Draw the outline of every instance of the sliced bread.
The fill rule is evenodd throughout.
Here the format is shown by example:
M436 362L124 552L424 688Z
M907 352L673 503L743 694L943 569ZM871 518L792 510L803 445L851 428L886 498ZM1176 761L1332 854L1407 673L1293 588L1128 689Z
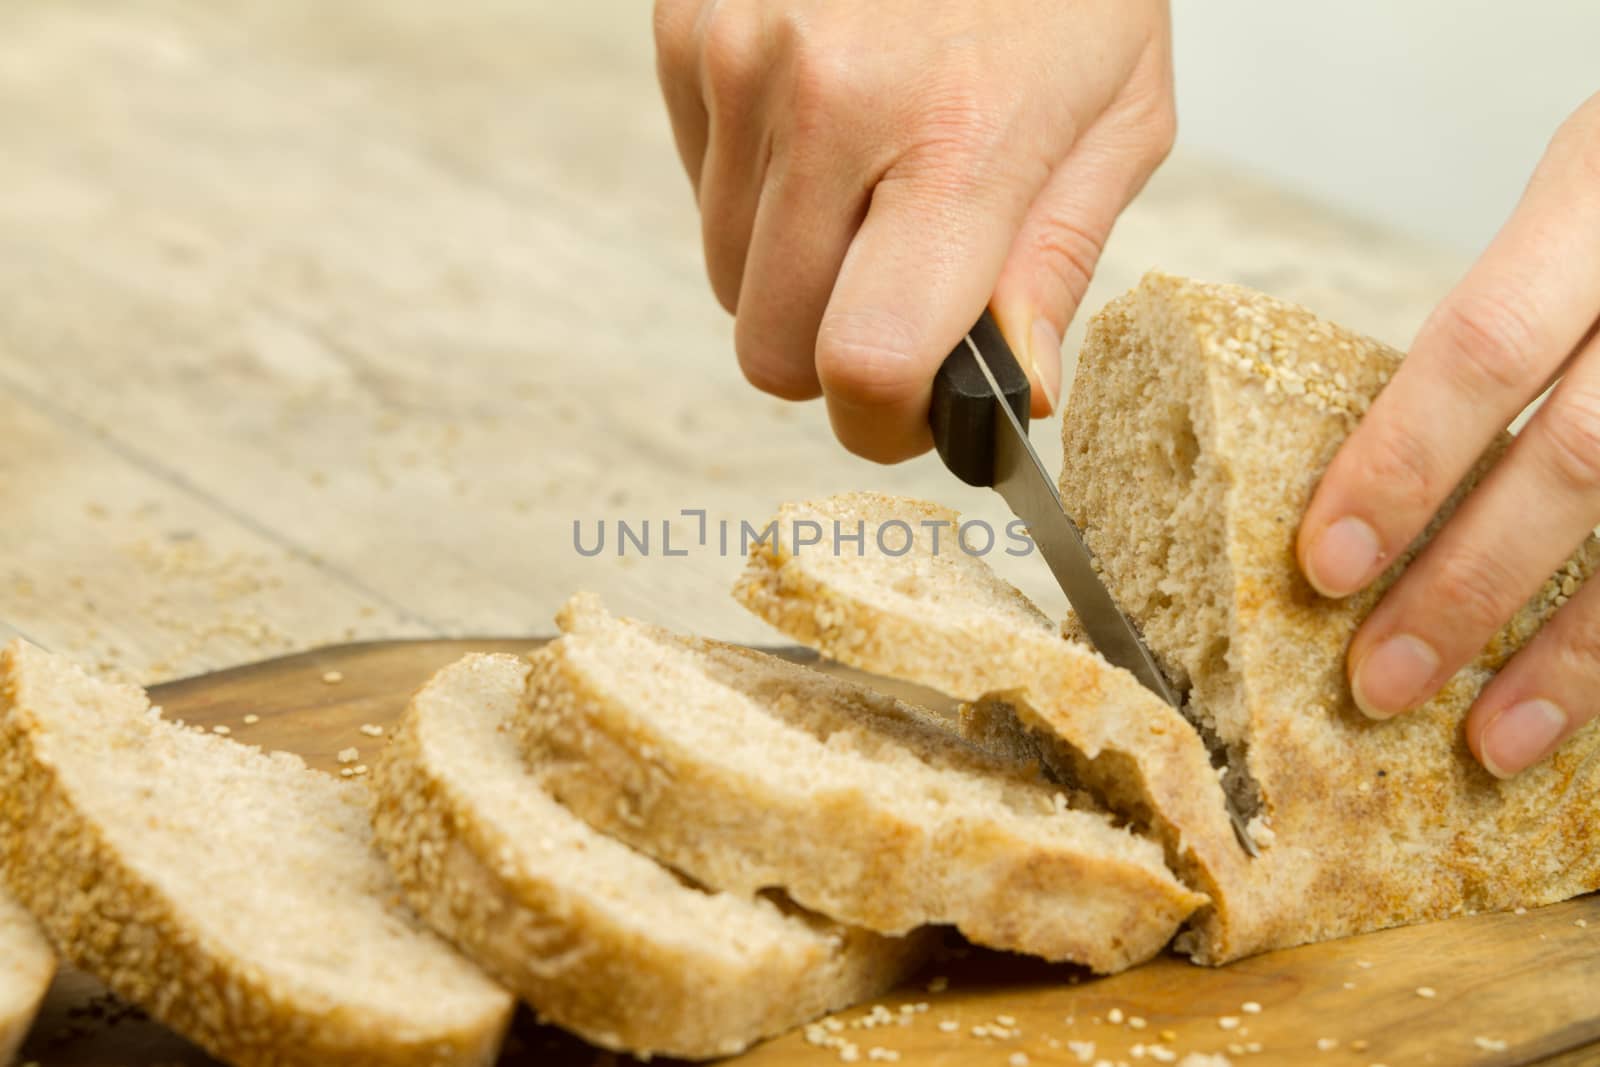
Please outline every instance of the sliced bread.
M523 749L546 788L589 823L711 886L743 894L777 886L806 907L856 925L896 935L924 924L952 924L977 943L1113 971L1150 957L1205 898L1183 887L1164 866L1159 846L1117 826L1102 812L1070 810L1064 792L961 741L897 701L776 658L611 617L591 597L578 597L558 617L563 634L534 665L521 727Z
M374 767L374 825L378 841L420 915L548 1020L610 1050L691 1058L726 1056L819 1015L884 992L913 969L932 945L931 937L887 938L835 924L764 899L703 891L625 845L591 829L546 794L522 759L508 727L520 705L531 665L525 658L473 654L441 670L414 698L397 733Z
M777 541L758 546L735 592L744 603L791 635L861 669L907 678L976 701L964 719L971 735L1014 760L1040 759L1164 840L1172 867L1212 898L1179 942L1202 962L1220 963L1259 951L1469 911L1545 904L1600 887L1600 730L1589 726L1544 764L1508 782L1496 781L1473 761L1461 736L1461 718L1486 680L1596 567L1600 546L1591 538L1480 657L1427 706L1390 723L1369 722L1351 703L1342 662L1351 634L1394 573L1366 595L1337 603L1317 596L1300 577L1293 550L1296 525L1320 472L1400 359L1399 353L1257 293L1153 275L1094 319L1066 417L1062 494L1115 594L1187 698L1182 718L1084 647L1050 640L1047 622L959 546L939 557L924 538L906 556L854 555L796 551L782 536L797 521L952 521L954 514L926 505L859 495L784 509ZM1247 814L1262 856L1247 860L1233 840L1223 805L1224 789ZM1470 486L1506 444L1502 437L1462 488Z
M55 971L55 956L31 915L4 894L0 892L0 1067L12 1062L31 1025Z
M1084 644L1065 640L1038 609L953 536L961 516L936 504L866 492L781 506L772 526L777 535L755 547L733 592L743 604L793 638L855 668L924 685L966 701L961 726L967 737L1015 765L1044 764L1060 783L1089 789L1136 826L1163 841L1170 867L1212 899L1190 922L1207 930L1230 925L1236 901L1220 889L1238 885L1248 863L1227 817L1222 784L1201 736L1182 715ZM865 527L861 553L795 547L792 532L816 524L827 529ZM892 527L911 536L877 537ZM894 555L873 547L882 544L894 545Z
M218 1057L234 1064L480 1065L494 1062L513 999L425 927L399 902L399 886L371 843L365 789L307 769L297 757L255 749L163 721L138 689L98 682L63 659L16 640L0 654L0 868L11 892L35 916L60 955Z
M1542 764L1507 782L1494 779L1472 759L1462 736L1462 717L1488 678L1596 568L1600 547L1592 536L1472 664L1424 707L1390 722L1371 722L1354 707L1344 673L1350 636L1405 560L1365 595L1338 602L1317 596L1301 576L1293 553L1298 523L1322 470L1402 359L1400 352L1255 291L1153 274L1097 316L1089 331L1064 424L1062 494L1120 603L1136 619L1162 663L1246 773L1278 842L1250 871L1257 888L1233 935L1196 945L1208 959L1469 911L1548 903L1600 887L1600 730L1591 724ZM1473 485L1509 442L1502 434L1455 497Z

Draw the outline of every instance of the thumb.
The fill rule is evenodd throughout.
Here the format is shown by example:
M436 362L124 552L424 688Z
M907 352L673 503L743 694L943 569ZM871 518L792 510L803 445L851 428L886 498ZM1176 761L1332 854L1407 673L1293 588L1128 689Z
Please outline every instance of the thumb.
M1117 217L1142 187L1171 145L1171 124L1147 113L1123 114L1108 112L1087 130L1052 175L1030 209L1002 268L992 303L997 322L1033 385L1032 415L1049 415L1060 402L1062 340L1082 300Z

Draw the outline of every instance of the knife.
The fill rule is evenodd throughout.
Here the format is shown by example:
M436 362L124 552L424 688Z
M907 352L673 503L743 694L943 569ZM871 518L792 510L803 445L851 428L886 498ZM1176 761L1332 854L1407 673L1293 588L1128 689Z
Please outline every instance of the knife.
M1066 596L1090 641L1107 661L1126 670L1169 705L1181 709L1181 702L1131 621L1124 614L1094 568L1093 557L1079 531L1064 510L1057 488L1032 448L1027 433L1031 385L988 310L947 357L935 377L928 421L936 447L947 468L967 484L995 489L1027 527L1029 534ZM1228 813L1241 844L1251 856L1258 854L1242 818L1230 802Z
M1093 556L1063 507L1057 489L1031 446L1027 433L1030 398L1030 383L988 310L945 360L935 378L929 420L936 447L947 467L967 484L995 488L1024 525L1065 594L1090 641L1108 661L1129 671L1143 684L1175 708L1181 703L1130 620L1124 615L1094 569Z

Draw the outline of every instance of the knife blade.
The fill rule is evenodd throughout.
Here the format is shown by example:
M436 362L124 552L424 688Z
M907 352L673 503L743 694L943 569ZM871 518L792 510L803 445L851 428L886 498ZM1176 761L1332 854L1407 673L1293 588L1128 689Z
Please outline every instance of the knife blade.
M961 480L995 489L1027 527L1029 535L1064 592L1091 643L1110 662L1131 672L1139 681L1175 708L1182 705L1131 621L1123 614L1094 567L1092 554L1063 507L1055 485L1032 448L1026 430L1030 385L988 311L940 367L929 418L941 457Z
M1023 524L1065 594L1091 643L1109 663L1125 669L1170 706L1181 710L1182 703L1133 624L1122 611L1095 569L1092 553L1064 508L1055 484L1033 449L1027 433L1030 384L988 310L944 361L936 377L929 419L938 452L948 468L969 485L993 487ZM1259 853L1241 814L1227 797L1227 814L1241 846L1252 858Z

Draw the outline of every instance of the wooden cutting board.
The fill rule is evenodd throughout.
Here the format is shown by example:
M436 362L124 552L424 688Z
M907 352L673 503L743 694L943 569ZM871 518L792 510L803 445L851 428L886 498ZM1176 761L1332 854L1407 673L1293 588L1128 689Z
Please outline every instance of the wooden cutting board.
M1526 913L1476 916L1269 954L1219 969L1204 969L1170 956L1111 978L977 950L937 965L904 990L837 1016L835 1037L854 1044L859 1063L898 1062L911 1067L1034 1067L1098 1061L1159 1064L1166 1052L1227 1052L1240 1065L1448 1065L1586 1067L1600 1066L1600 895ZM434 671L467 651L525 651L538 640L374 642L334 647L158 686L151 695L170 718L226 728L240 741L297 752L316 768L336 772L338 752L354 747L365 764L384 742L369 729L396 721L410 693ZM215 1062L109 995L93 979L68 969L58 980L21 1058L49 1067L184 1067ZM535 1022L525 1011L514 1028L502 1067L612 1064L619 1060ZM820 1047L795 1032L740 1057L741 1067L827 1067L842 1060L839 1048ZM942 711L949 703L923 690L874 679L874 684ZM809 653L782 649L783 655L814 662ZM825 663L829 672L856 673Z

